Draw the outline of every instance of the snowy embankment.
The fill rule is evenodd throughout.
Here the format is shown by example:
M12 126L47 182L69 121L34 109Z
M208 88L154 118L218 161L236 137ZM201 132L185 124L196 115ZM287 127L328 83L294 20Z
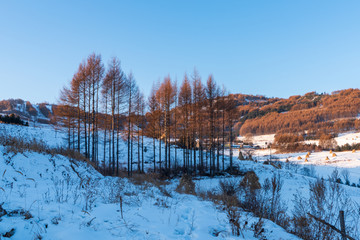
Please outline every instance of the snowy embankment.
M36 153L26 153L17 155L5 154L0 157L1 180L0 185L0 202L5 203L1 206L9 213L1 218L0 233L4 234L14 228L15 233L12 239L32 239L41 237L45 239L156 239L188 238L212 239L211 230L229 231L225 214L216 209L212 203L200 201L195 196L176 194L172 197L165 196L154 186L141 185L137 186L123 178L103 177L85 163L72 162L65 158L57 156L53 157ZM27 220L25 215L14 211L28 213L32 216ZM123 214L120 209L120 196L122 198ZM0 150L3 154L5 149L1 146Z
M105 177L100 174L85 162L74 161L62 156L27 152L15 154L7 150L5 146L0 146L0 236L12 235L10 239L141 239L256 239L250 225L259 220L250 214L243 212L241 218L242 222L249 222L248 226L243 228L243 235L236 237L232 236L229 220L223 210L210 201L204 201L195 196L177 193L175 189L179 180L175 180L157 186L147 183L135 184L127 178ZM61 133L56 133L49 127L28 128L1 124L1 131L24 138L42 140L53 146L59 146L62 142ZM280 227L270 221L266 220L264 226L266 239L298 239L292 235L287 233ZM212 179L205 179L196 181L198 191L211 187L216 188L215 183L211 183ZM250 163L249 168L254 168L254 163ZM270 176L271 172L265 174Z

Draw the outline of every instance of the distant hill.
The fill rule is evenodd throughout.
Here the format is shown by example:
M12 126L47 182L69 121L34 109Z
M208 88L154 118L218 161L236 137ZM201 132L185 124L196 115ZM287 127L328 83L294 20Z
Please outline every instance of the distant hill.
M53 109L54 105L46 103L34 104L30 103L29 101L25 101L21 99L7 99L9 100L4 100L0 101L0 114L4 115L7 114L13 114L11 113L18 115L22 120L27 121L33 121L41 123L50 123L50 120L53 114Z
M310 92L302 96L298 95L290 97L286 99L278 98L266 98L249 101L244 101L242 95L239 95L238 109L241 115L238 124L241 135L253 134L251 135L269 134L281 132L301 133L306 131L307 135L318 134L323 132L330 133L335 133L352 130L356 130L360 129L360 120L358 119L360 111L360 89L347 89L336 91L330 94Z

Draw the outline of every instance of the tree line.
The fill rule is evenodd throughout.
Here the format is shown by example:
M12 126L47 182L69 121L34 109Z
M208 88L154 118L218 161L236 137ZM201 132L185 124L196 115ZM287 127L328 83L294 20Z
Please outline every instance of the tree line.
M158 172L164 174L171 174L175 172L191 174L208 174L213 175L233 170L232 148L235 134L234 126L238 119L237 103L234 97L228 94L224 87L219 87L211 74L204 84L196 70L189 78L186 74L180 85L168 76L160 82L154 83L151 91L147 100L139 89L132 73L125 74L117 58L113 58L105 69L100 55L92 54L80 64L69 85L62 89L60 95L60 104L54 108L54 114L53 121L67 130L67 147L82 153L99 169L104 173L110 175L119 175L120 171L126 170L130 177L134 171L141 173L148 171ZM147 149L144 145L144 137L152 138L153 156L149 159L144 159L144 153ZM225 162L225 148L227 144L230 152L230 162L228 166ZM145 169L145 162L152 162L152 166ZM127 150L120 147L122 142L126 142ZM126 161L126 168L121 166Z
M158 151L157 167L154 161L154 169L158 168L167 172L176 169L191 174L208 174L213 175L218 174L227 170L232 171L233 165L232 148L235 134L234 130L234 126L238 118L238 113L236 107L236 102L232 95L228 95L225 89L218 86L211 74L204 85L199 75L195 69L190 79L186 74L182 82L178 88L177 82L167 77L160 83L154 85L149 96L148 103L146 134L153 139L153 144L154 160ZM229 144L230 158L228 169L225 163L225 145ZM161 146L162 142L165 146L165 155L161 157ZM172 155L171 146L175 146L173 157ZM178 156L182 156L181 158L182 162L178 162ZM156 149L155 139L159 141Z
M28 122L26 122L22 120L21 120L20 116L13 114L9 114L11 115L0 115L0 122L8 124L14 124L18 125L29 126Z

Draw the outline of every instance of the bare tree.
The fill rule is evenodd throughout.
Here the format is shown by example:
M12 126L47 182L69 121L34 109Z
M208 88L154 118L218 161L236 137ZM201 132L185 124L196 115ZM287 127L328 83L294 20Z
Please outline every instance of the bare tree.
M183 151L183 168L187 170L188 174L191 169L190 161L189 150L191 146L190 131L190 121L191 113L192 95L192 91L190 83L186 75L185 74L179 93L179 101L178 99L180 110L180 115L179 119L182 126L182 135L181 135Z
M157 129L158 124L159 106L156 96L157 89L155 85L153 85L152 88L150 95L148 99L148 104L149 108L148 119L149 124L147 126L147 135L151 137L153 141L153 157L154 165L153 163L154 173L156 170L156 152L155 139L158 138L158 127Z
M108 70L106 74L102 88L102 92L105 99L110 99L105 102L109 102L109 107L111 111L111 120L109 150L109 159L111 159L112 170L112 174L119 173L118 145L119 139L119 123L120 111L121 107L120 105L124 103L124 94L126 90L126 79L124 74L120 66L120 61L114 57L109 64ZM116 142L117 147L114 146Z
M209 120L208 129L209 134L208 139L209 137L208 145L210 156L210 174L213 175L215 174L215 153L214 149L215 145L214 143L215 129L215 117L214 113L215 109L215 102L218 95L218 88L214 80L213 79L212 75L210 75L207 81L207 85L205 90L206 94L207 102L207 112L208 112L207 116Z
M128 132L128 138L127 142L128 148L128 176L132 176L133 153L133 130L135 105L138 88L132 73L131 72L128 76L127 81L127 90L128 102L127 100L128 108L127 114L128 122L127 130Z

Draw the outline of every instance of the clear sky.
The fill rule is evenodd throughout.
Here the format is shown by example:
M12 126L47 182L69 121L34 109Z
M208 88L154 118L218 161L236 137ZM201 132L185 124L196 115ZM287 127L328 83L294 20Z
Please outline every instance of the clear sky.
M204 81L211 72L220 85L224 84L230 92L283 97L314 91L321 92L330 92L334 90L359 87L360 81L360 1L356 0L337 1L331 0L273 0L195 1L179 0L86 1L39 1L12 1L0 0L0 99L21 98L37 103L44 101L56 103L60 88L70 81L80 62L93 52L101 54L106 65L111 57L116 56L121 60L123 70L127 73L132 71L142 90L148 95L153 81L161 79L168 74L174 79L182 80L185 72L190 74L196 66Z

